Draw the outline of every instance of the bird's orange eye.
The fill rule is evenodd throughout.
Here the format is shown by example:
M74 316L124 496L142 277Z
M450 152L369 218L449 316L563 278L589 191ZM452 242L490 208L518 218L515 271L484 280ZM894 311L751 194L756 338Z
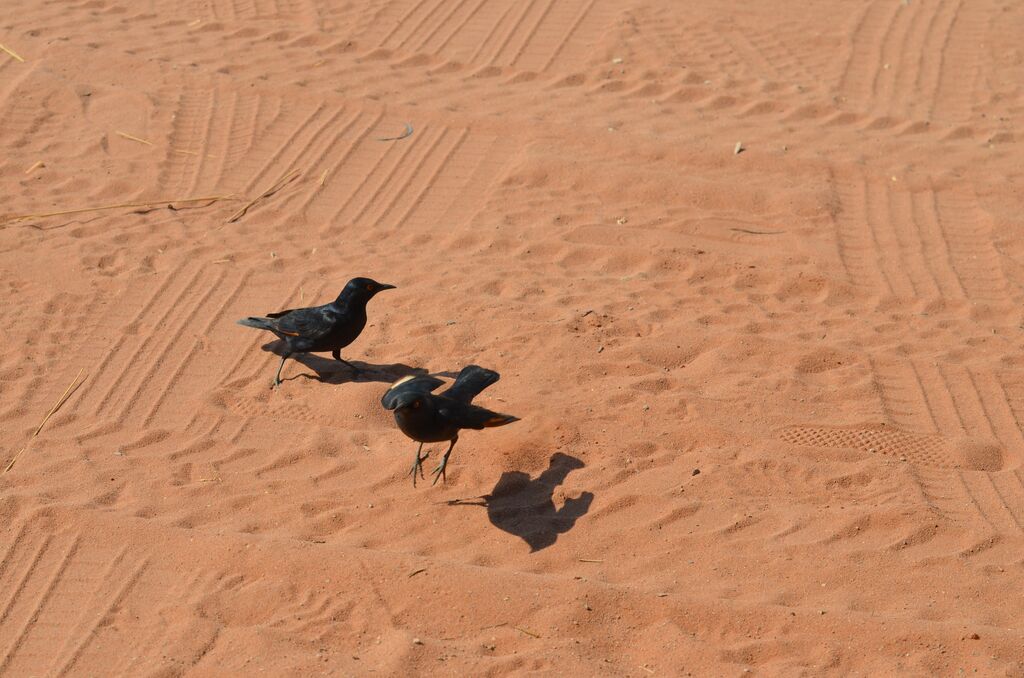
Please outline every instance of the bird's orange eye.
M412 403L412 407L415 409L419 408L420 406L420 402L421 401L417 400Z
M366 289L371 291L374 289L374 285L372 284L367 284L366 287Z

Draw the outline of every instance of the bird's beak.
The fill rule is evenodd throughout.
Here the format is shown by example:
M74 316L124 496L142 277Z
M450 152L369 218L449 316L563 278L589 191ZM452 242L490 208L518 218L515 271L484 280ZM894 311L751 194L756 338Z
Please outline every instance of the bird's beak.
M388 284L380 284L379 287L378 291L381 291L390 289L394 289L397 287L396 286Z

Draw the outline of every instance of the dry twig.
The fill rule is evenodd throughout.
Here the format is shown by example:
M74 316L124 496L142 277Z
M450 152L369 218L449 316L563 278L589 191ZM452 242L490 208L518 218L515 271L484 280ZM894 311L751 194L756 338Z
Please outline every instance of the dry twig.
M4 473L9 472L23 453L27 450L32 441L40 432L46 423L59 408L63 405L73 392L81 377L84 372L84 368L82 368L60 398L43 419L30 438L28 443L12 458L4 470Z
M259 201L274 194L297 177L300 171L297 168L286 173L267 189L250 201L237 212L228 219L226 223L232 223L236 221L246 214L249 209Z
M116 209L140 207L154 207L166 204L169 205L174 204L200 202L208 202L212 203L220 201L237 200L235 196L221 196L206 196L178 199L168 199L114 204L95 207L88 207L50 212L11 216L0 221L0 226L31 219L37 219L96 211L102 211Z
M120 136L126 139L131 140L151 146L153 145L152 142L121 131L116 131L115 133Z
M18 61L24 63L25 60L19 55L9 48L1 44L0 45L0 50L4 51L13 58Z

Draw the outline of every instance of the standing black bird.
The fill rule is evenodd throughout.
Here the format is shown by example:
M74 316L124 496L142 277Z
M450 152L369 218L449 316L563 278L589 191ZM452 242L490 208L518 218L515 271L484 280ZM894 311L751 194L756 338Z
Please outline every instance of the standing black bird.
M379 283L371 279L359 277L348 282L335 301L321 306L288 310L268 314L264 317L249 317L238 321L240 325L271 331L286 343L287 349L282 358L273 385L281 384L280 374L286 360L294 353L321 352L331 351L334 358L349 366L354 372L359 370L340 357L340 349L350 345L359 335L367 323L366 306L370 299L382 290L393 289L393 285Z
M499 379L499 373L474 365L462 369L452 386L437 396L431 393L445 382L430 376L408 376L390 387L381 400L383 407L394 412L395 421L402 432L420 443L411 472L415 487L417 470L423 476L422 463L429 455L420 456L424 443L450 441L450 445L434 473L434 485L440 477L446 482L445 468L461 429L479 429L501 426L517 421L517 417L498 413L470 404L474 397Z

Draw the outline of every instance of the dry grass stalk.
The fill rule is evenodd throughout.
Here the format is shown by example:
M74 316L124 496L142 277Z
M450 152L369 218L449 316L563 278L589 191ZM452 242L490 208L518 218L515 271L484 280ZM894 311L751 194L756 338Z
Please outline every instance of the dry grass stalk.
M121 137L141 143L151 146L153 145L152 142L121 131L114 132Z
M232 223L236 221L246 214L249 209L259 201L263 199L271 196L293 180L299 175L300 170L295 169L287 172L283 175L267 189L250 201L243 207L228 219L226 223Z
M63 405L73 392L81 377L84 372L84 368L82 368L54 406L50 410L33 433L28 442L10 461L4 470L4 473L9 472L23 453L27 450L32 441L40 432L46 423L59 408Z
M31 166L25 171L25 175L30 174L36 169L40 167L44 164L42 160L38 160Z
M183 149L179 149L171 148L169 152L182 155L195 156L204 156L207 158L216 159L219 157L211 154L204 154L200 152Z
M0 221L0 226L31 219L37 219L96 211L103 211L115 209L142 207L152 207L167 204L177 204L199 202L214 202L239 199L234 196L203 196L199 197L176 199L169 199L150 201L115 204L95 207L88 207L44 213L16 215Z
M11 49L1 44L0 45L0 50L4 51L13 58L18 61L24 63L25 60Z

